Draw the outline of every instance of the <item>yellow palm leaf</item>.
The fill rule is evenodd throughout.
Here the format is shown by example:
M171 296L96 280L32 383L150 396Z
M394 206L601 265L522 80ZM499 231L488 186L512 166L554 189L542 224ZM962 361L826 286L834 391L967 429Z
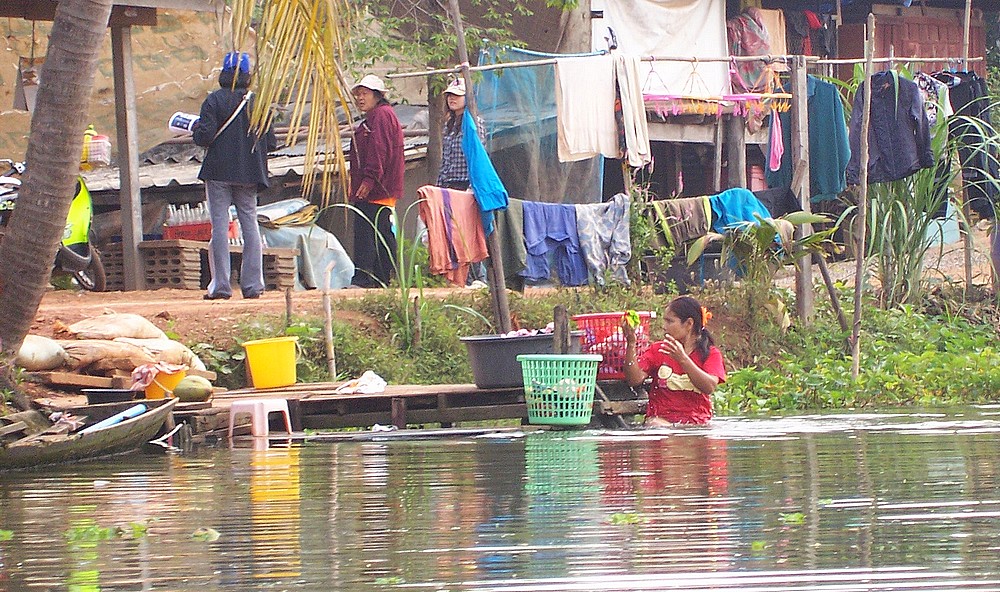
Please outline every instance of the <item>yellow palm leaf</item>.
M265 130L274 117L273 105L286 105L290 114L288 135L283 139L288 147L297 144L301 135L305 138L303 196L308 198L315 188L317 173L321 176L321 206L329 205L338 186L344 196L347 192L347 166L341 143L341 127L337 113L350 114L347 83L339 66L344 60L346 42L358 16L347 0L273 0L263 3L259 0L231 0L230 21L234 50L245 51L256 50L254 90L257 98L251 121L256 130Z

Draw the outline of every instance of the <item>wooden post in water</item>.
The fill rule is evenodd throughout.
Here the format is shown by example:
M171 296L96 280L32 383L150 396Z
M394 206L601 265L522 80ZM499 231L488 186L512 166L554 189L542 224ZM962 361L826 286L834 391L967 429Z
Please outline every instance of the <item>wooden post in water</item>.
M860 144L860 190L857 219L857 242L855 280L853 325L851 338L852 358L852 379L857 380L860 369L860 337L862 305L862 291L865 263L868 199L868 179L869 147L868 136L870 124L871 92L871 79L873 68L873 61L875 26L875 18L873 14L869 14L866 27L864 95Z
M569 316L565 306L561 305L554 306L554 313L553 352L557 354L566 354L569 352L570 344Z
M506 289L504 272L498 235L495 230L486 237L487 250L489 258L487 278L491 296L491 302L497 327L502 334L511 331L511 322L509 306ZM466 107L474 117L477 113L467 48L458 0L449 0L449 6L455 29L462 74L466 87Z
M334 347L332 305L329 287L333 268L337 262L333 261L326 267L324 277L325 282L323 287L322 300L324 315L324 334L326 350L327 363L331 381L335 381L337 376L336 371L335 352Z

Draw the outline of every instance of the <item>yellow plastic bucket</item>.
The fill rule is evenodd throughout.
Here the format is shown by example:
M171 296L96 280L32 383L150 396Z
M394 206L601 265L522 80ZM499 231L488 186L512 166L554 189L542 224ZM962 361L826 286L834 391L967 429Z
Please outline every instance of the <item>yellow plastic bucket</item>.
M249 341L242 344L246 354L246 365L254 388L272 388L290 385L296 383L296 347L297 337L291 336L273 338Z
M180 370L174 373L158 372L151 383L145 389L145 399L163 399L169 392L172 397L172 392L186 375L186 370Z

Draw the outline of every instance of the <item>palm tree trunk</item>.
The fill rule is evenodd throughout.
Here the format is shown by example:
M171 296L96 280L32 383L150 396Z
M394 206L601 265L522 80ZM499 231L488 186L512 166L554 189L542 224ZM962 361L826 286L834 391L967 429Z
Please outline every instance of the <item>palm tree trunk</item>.
M101 45L105 39L112 0L61 0L57 6L45 62L42 68L35 110L32 119L26 157L27 172L5 236L0 247L0 387L12 387L13 359L30 327L48 283L56 250L61 239L78 172L81 147Z

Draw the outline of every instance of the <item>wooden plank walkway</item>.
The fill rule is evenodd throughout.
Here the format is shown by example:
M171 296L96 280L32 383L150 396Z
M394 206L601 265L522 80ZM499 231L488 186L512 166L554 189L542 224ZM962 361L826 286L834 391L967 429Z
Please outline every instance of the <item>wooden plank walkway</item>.
M259 398L282 398L288 400L293 430L369 427L375 424L393 425L401 429L414 424L440 424L446 428L460 422L512 419L527 419L522 387L500 389L479 389L473 384L423 385L388 385L384 392L376 394L336 394L336 390L342 383L302 383L274 389L239 389L216 394L212 402L213 408L227 411L233 400ZM613 415L633 415L645 413L646 393L636 392L619 382L601 382L601 386L611 401L595 400L594 413L596 418Z

